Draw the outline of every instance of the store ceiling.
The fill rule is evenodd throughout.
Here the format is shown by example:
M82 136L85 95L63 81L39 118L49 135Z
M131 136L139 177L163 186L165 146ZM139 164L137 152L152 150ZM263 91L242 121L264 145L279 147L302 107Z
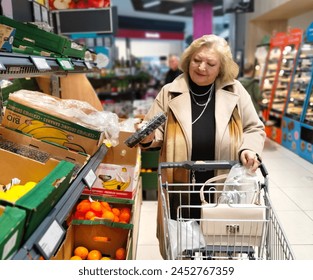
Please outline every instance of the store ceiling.
M151 13L155 13L164 15L177 16L192 17L192 11L193 11L192 7L194 3L199 2L213 3L213 10L214 16L219 16L223 15L223 0L158 0L160 1L152 0L131 0L131 2L135 11Z

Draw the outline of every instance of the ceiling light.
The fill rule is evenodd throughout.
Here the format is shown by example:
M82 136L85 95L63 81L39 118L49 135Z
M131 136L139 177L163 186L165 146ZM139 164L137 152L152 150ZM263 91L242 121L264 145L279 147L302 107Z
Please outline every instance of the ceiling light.
M186 8L185 7L181 7L181 8L174 9L169 11L169 14L174 14L181 13L186 11Z
M146 3L142 6L145 8L149 8L160 5L161 1L153 1L151 2Z

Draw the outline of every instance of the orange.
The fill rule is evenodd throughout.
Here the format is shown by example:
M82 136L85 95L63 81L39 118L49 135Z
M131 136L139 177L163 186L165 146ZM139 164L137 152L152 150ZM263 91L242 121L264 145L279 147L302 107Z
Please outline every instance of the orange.
M120 214L120 210L117 208L112 208L112 211L114 215L119 216Z
M79 246L74 249L74 254L75 256L79 256L81 259L85 260L87 257L89 252L87 248L83 246Z
M131 214L131 212L130 208L124 207L120 209L121 214L122 212L126 212L130 214Z
M82 260L82 258L78 256L73 256L69 259L72 260Z
M102 212L102 206L100 202L98 201L95 201L91 202L90 206L90 210L94 211L95 212Z
M95 250L92 250L88 253L87 260L100 260L102 258L102 254L99 250L93 249Z
M111 211L111 207L108 202L102 201L100 202L101 204L104 208L105 209Z
M107 211L104 212L102 216L103 219L107 219L108 220L113 221L115 216L114 215L112 212L107 210Z
M90 210L90 208L91 204L89 200L83 200L79 202L76 207L76 210L79 212L85 213Z
M87 220L93 220L96 216L96 214L92 211L88 211L87 213L86 211L85 218Z
M74 215L74 219L83 220L85 216L85 214L81 212L75 211Z
M129 213L125 211L126 212L122 212L119 217L120 221L125 221L123 222L129 223L130 219L130 214Z
M119 222L120 220L118 216L114 215L113 223L114 222Z
M94 201L92 202L91 203L90 210L94 212L95 213L97 217L101 217L104 209L103 208L103 207L99 201Z
M125 260L126 258L126 251L125 249L121 247L122 248L118 248L115 253L115 258L118 260Z

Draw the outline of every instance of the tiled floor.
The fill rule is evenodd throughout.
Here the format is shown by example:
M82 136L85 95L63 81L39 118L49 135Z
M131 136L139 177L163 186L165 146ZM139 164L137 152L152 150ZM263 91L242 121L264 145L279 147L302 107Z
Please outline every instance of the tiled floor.
M279 220L282 227L285 232L297 260L313 260L313 164L305 160L273 141L267 139L265 145L263 156L263 161L269 173L269 192L272 202L273 207L276 211ZM140 227L138 240L137 255L137 260L158 260L162 259L159 253L158 245L158 241L155 236L156 228L156 201L150 200L144 200L142 206L140 221Z

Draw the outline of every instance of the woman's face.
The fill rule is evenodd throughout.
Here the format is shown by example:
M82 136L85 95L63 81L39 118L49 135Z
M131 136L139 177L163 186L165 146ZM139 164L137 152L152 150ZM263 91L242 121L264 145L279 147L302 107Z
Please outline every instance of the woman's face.
M193 82L200 86L205 86L213 83L218 75L220 70L220 61L217 53L213 49L209 49L205 46L203 46L192 55L189 67L189 75Z

